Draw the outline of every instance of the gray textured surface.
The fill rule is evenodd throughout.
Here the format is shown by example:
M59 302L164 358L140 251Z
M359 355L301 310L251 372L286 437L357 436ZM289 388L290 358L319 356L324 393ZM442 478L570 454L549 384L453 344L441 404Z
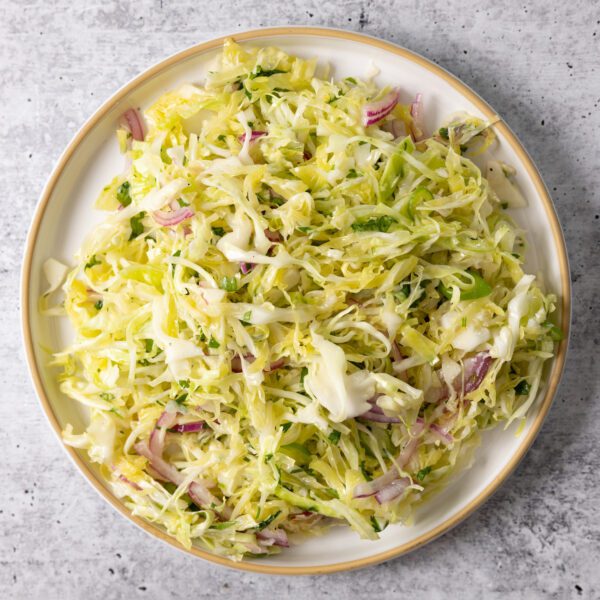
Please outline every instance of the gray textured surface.
M293 2L238 0L235 4L223 1L84 1L4 0L0 3L0 260L0 443L4 459L0 463L0 598L251 598L342 597L417 598L600 598L600 483L600 405L598 387L600 224L600 8L595 0L505 4L496 0L480 0L477 9L466 10L461 0L438 2L363 1ZM569 246L575 302L570 360L557 400L531 452L501 490L476 514L443 538L408 556L363 571L318 578L277 578L232 572L189 558L148 538L106 506L69 464L46 424L29 382L20 345L17 290L20 262L28 224L41 188L60 152L83 121L118 87L159 59L199 41L224 33L256 27L283 24L324 25L364 31L423 53L463 79L492 104L516 132L535 159L554 197Z

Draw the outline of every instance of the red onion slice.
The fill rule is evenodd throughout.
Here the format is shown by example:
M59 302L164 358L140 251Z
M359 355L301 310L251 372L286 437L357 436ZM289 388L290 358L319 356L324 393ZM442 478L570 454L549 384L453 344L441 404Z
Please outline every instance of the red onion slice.
M164 450L165 434L166 434L165 430L161 428L162 429L154 429L150 435L149 440L149 448L153 455L160 457L162 456Z
M157 481L168 482L169 480L164 476L160 473L154 469L150 463L148 463L145 469L148 475L149 475L154 479Z
M259 138L267 135L267 132L261 131L252 131L250 135L250 139L249 142L251 143L255 141L255 140ZM245 134L241 135L238 137L239 141L243 143L246 141L247 136L246 132Z
M413 437L406 445L398 457L395 465L391 467L388 471L379 477L369 482L364 482L357 485L354 490L353 498L362 498L375 495L398 479L401 479L396 466L401 469L410 461L416 450L419 442L418 437ZM424 427L424 423L417 420L410 433L414 436L419 436Z
M383 394L377 393L375 395L367 400L371 404L371 408L360 416L360 418L376 422L387 423L399 423L400 419L396 417L386 415L381 407L378 406L376 402L377 400Z
M460 397L478 389L488 372L493 360L485 351L474 356L467 358L463 361L463 373L454 379L450 384ZM426 391L425 398L426 402L431 403L441 402L449 397L447 385L439 388L430 388ZM438 373L441 378L441 372Z
M463 361L464 371L464 379L459 377L453 383L455 390L459 393L467 394L479 388L491 365L493 359L486 353L480 353L472 357L468 358Z
M242 368L242 361L240 355L235 355L232 359L231 364L231 368L232 372L237 373L241 373L243 369ZM246 362L250 362L250 363L254 362L255 358L252 354L247 354L243 357Z
M283 239L279 231L273 232L267 228L263 231L268 240L275 243L278 243L283 241Z
M204 484L197 481L189 483L188 489L188 493L193 502L199 507L208 506L212 504L218 504L218 500L214 496L207 488Z
M159 225L169 227L177 225L183 221L192 217L195 213L191 208L186 206L173 211L154 211L152 215L154 219Z
M398 362L402 361L404 357L403 356L397 343L397 342L394 341L391 345L391 355L392 359L394 362Z
M186 433L197 432L203 430L205 426L205 421L196 421L194 422L184 423L175 425L168 430L176 433Z
M375 494L375 499L380 505L391 501L400 496L411 483L410 479L406 477L402 478L398 478Z
M399 100L399 89L393 89L382 99L376 102L369 103L364 105L362 110L363 114L363 125L366 127L371 125L381 120L391 112L397 104Z
M161 477L177 485L181 485L184 479L184 477L176 468L169 464L161 457L152 452L146 440L134 444L134 447L137 453L145 457L149 460L152 467Z
M284 366L286 362L284 358L280 358L275 361L271 362L269 366L264 369L265 372L271 372L276 370Z
M442 441L447 444L450 444L454 442L454 437L445 430L436 424L434 423L429 426L430 430Z
M241 262L240 265L240 270L244 275L249 273L255 266L255 264L251 263Z
M378 412L373 410L370 410L360 415L360 418L368 420L375 422L386 423L399 423L400 419L396 417L388 416L383 413Z
M128 479L128 478L121 474L119 474L118 478L125 483L126 483L131 486L131 487L137 491L142 491L142 488L136 483Z
M177 419L179 413L176 410L175 412L163 411L156 423L157 427L163 427L168 429L174 425Z
M123 122L130 132L134 140L140 141L144 141L144 130L142 117L137 109L128 109L121 117Z
M257 533L256 536L260 543L264 545L276 545L282 547L289 547L289 540L286 531L280 528L274 529L265 529Z
M353 497L356 498L362 498L372 496L390 484L399 477L399 473L394 466L385 473L379 477L368 482L364 482L357 485L354 490Z
M410 111L412 118L411 135L414 141L420 141L423 137L423 117L422 113L423 109L422 94L417 93L415 99L411 105Z

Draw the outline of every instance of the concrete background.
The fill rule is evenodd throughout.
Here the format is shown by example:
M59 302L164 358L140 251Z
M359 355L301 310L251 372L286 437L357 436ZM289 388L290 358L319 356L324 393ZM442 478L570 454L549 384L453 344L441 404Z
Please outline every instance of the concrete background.
M516 3L481 0L468 9L462 0L387 2L338 0L291 2L243 0L225 1L1 0L0 11L0 449L0 598L36 599L199 598L441 598L600 598L600 505L600 407L598 385L600 222L600 6L593 0ZM167 55L210 37L254 27L285 24L322 25L361 31L404 45L446 67L487 99L514 129L536 161L554 197L568 242L574 288L573 334L567 370L557 398L539 437L516 473L482 509L449 534L413 554L364 571L311 578L276 578L228 571L185 556L151 539L116 514L96 495L66 459L38 407L24 364L18 321L18 278L25 236L40 191L60 153L82 122L123 83Z

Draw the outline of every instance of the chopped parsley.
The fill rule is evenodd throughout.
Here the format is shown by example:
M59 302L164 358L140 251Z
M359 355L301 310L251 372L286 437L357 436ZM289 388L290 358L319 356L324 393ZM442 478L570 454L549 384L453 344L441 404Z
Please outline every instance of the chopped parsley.
M177 404L182 405L184 404L188 396L188 393L186 392L181 394L174 399Z
M523 380L517 384L514 389L516 395L528 395L530 392L531 388L530 384L527 381Z
M337 430L333 430L328 436L328 438L333 444L337 445L339 441L341 436L341 432Z
M144 232L144 227L142 222L146 214L144 211L143 211L136 215L130 218L131 233L129 239L129 241L133 240Z
M396 222L394 218L387 215L383 215L379 217L372 217L365 221L355 221L351 226L354 231L372 231L387 232L392 224Z
M90 259L85 265L84 269L92 268L93 267L97 265L101 264L101 261L97 259L96 255L93 255Z
M131 204L132 200L130 193L130 181L126 181L120 185L117 189L117 199L123 207L127 207Z
M260 531L264 529L270 525L281 513L280 509L262 521L257 525L257 530Z
M431 465L426 467L418 471L417 475L416 473L416 478L417 480L422 482L429 473L430 473L432 469Z
M280 74L287 73L287 71L276 69L265 70L259 65L257 65L254 71L249 75L249 79L254 79L258 77L269 77L276 74Z

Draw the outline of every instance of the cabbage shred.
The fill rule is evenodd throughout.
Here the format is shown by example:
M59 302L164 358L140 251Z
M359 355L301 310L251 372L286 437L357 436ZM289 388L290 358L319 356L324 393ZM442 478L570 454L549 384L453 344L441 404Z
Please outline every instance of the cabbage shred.
M79 434L69 425L64 432L65 443L84 449L134 514L159 525L186 547L193 544L234 559L281 551L264 533L284 531L294 541L346 522L362 537L372 539L389 523L410 521L412 509L469 461L482 429L524 417L538 390L544 361L552 356L558 329L547 322L555 303L522 268L523 238L501 207L502 201L468 155L489 142L492 132L485 122L464 115L421 142L390 133L390 122L410 128L409 106L400 104L383 121L365 128L361 118L363 106L387 94L372 82L349 78L336 82L316 75L317 62L294 57L274 48L250 49L227 41L217 69L207 75L204 87L186 85L162 97L144 113L148 131L144 141L132 141L125 130L119 130L119 140L131 164L102 191L96 206L109 212L106 220L88 235L65 282L65 310L77 334L72 345L55 355L53 364L62 367L61 390L89 411L89 426ZM410 481L401 495L380 504L375 496L354 498L355 487L392 470ZM179 484L167 482L134 447L158 429L164 437L163 459L184 476ZM466 392L468 358L490 355L492 362L476 389ZM174 211L188 206L195 215L174 226L159 226L152 213ZM156 425L163 412L175 413L179 424L203 422L201 431L181 432ZM217 502L197 506L188 492L192 481L204 482ZM360 417L373 408L391 423ZM415 450L402 465L397 459L411 441Z

